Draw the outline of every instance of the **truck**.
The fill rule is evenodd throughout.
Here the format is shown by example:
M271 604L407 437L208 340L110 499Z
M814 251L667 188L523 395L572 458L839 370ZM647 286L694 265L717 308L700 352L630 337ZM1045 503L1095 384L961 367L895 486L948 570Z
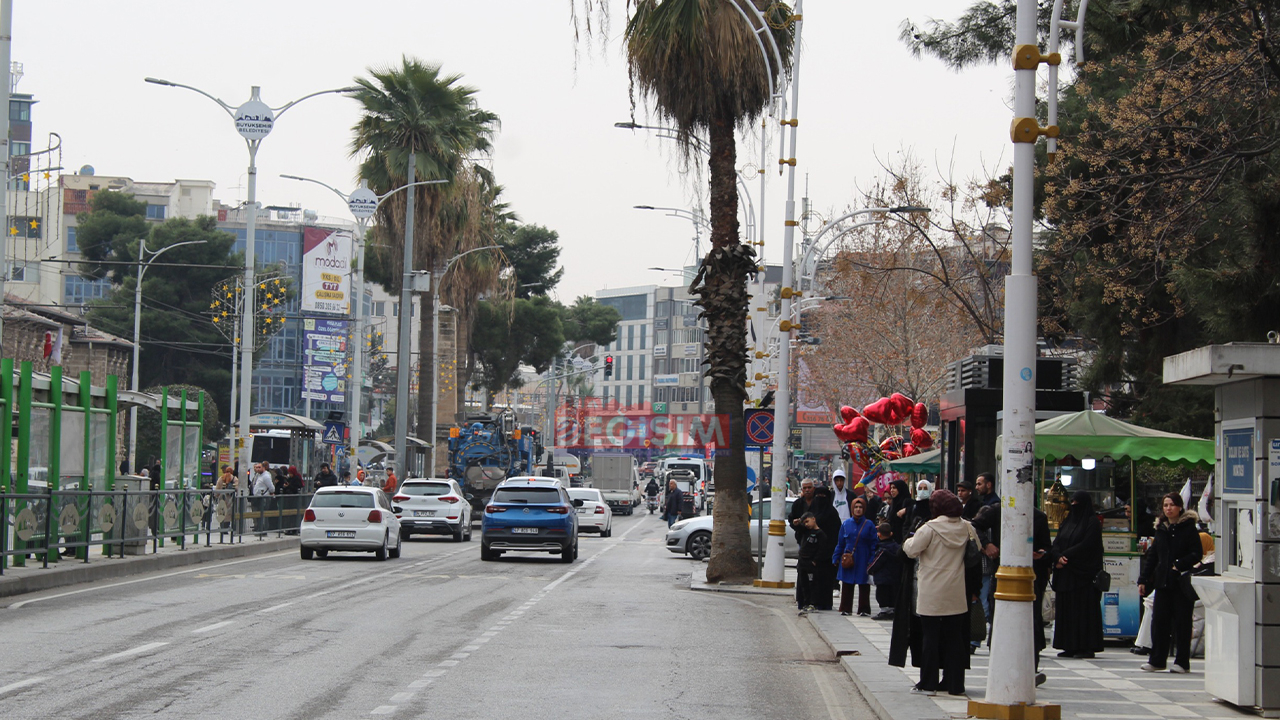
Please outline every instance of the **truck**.
M459 482L475 512L482 512L497 485L508 477L537 474L536 461L542 452L537 434L531 427L517 427L512 414L475 413L467 415L461 424L450 429L448 448L448 476Z
M673 456L660 459L655 470L655 476L661 486L665 487L670 476L673 471L688 471L693 475L693 481L689 493L694 499L695 507L698 512L709 511L714 491L714 484L711 469L704 458L693 455Z
M631 515L641 502L637 461L632 455L623 453L594 453L591 458L592 476L592 486L600 491L606 502L616 514Z

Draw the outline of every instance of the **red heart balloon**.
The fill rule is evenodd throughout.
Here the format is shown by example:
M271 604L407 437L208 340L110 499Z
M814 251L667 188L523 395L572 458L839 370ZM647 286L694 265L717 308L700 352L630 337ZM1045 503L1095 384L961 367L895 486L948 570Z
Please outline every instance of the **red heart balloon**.
M888 398L882 398L874 402L865 406L862 411L862 416L872 423L881 424L890 424L890 402Z
M910 418L912 427L916 429L923 428L928 419L928 408L922 403L917 403L912 410Z
M885 460L894 460L899 459L903 456L899 452L893 451L888 451L883 454Z
M847 432L850 438L849 442L863 443L867 441L870 422L864 417L855 417L852 421L845 426Z
M858 412L852 407L846 405L840 408L840 414L845 423L849 423L856 417L858 417Z
M879 446L882 451L886 451L898 448L903 440L902 436L892 436L887 438L886 438L881 442Z
M912 456L917 455L920 451L914 444L910 443L903 444L902 453L903 457L908 457Z
M833 430L838 439L843 443L849 443L854 441L853 435L848 425L846 424L833 424Z
M902 418L910 417L912 411L915 403L904 395L900 393L893 393L890 397L890 401L898 410Z
M871 459L865 448L860 444L851 442L848 446L850 457L853 463L864 470L868 470L871 466Z
M934 441L931 435L925 430L918 428L914 428L911 433L911 441L918 449L927 449L932 447Z

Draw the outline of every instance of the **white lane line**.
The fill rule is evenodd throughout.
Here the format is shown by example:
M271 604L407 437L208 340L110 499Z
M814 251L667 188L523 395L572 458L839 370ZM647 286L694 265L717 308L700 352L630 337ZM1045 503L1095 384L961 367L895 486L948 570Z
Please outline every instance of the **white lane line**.
M423 677L430 678L436 678L444 675L446 672L445 670L437 669L433 669L425 672Z
M434 682L434 678L423 678L409 683L408 687L412 689L422 689L427 687Z
M7 606L11 609L17 609L29 604L70 596L93 591L107 589L156 580L197 572L206 572L210 570L248 562L254 562L266 559L275 559L282 553L294 551L282 551L213 565L200 565L194 568L131 580L85 588L17 602Z
M286 602L258 611L257 614L268 614L277 610L279 610L289 606L293 604L292 602Z
M416 693L412 692L401 692L395 694L390 698L389 702L397 704L403 703L408 701L414 697Z
M479 643L486 643L492 638L488 637L480 637L476 639L472 642Z
M153 642L114 654L94 660L95 663L100 663L132 656L144 653L149 651L170 644L167 642Z
M458 652L451 655L451 659L455 659L460 660L465 659L470 656L470 652Z
M477 645L468 645L461 648L462 651L467 652L473 652L478 650L481 648Z
M4 694L42 682L49 678L41 676L28 678L2 687L0 687L0 695Z
M459 660L445 660L438 663L438 666L443 667L453 667L459 665Z
M391 705L384 705L376 708L370 713L373 715L388 715L394 713L398 707Z
M197 634L209 632L232 624L235 622L230 620L216 623L193 630L191 634Z

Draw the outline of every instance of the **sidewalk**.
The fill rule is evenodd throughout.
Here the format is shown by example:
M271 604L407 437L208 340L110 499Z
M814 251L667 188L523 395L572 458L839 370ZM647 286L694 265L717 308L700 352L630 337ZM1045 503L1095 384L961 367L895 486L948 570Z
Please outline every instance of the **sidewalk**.
M139 555L108 557L104 555L101 547L90 548L89 562L70 557L62 558L45 569L41 560L28 559L26 567L15 567L9 563L0 579L0 597L7 597L72 585L171 569L209 562L213 562L286 550L296 550L299 542L297 536L274 537L272 532L267 539L259 539L251 535L245 537L243 542L223 544L214 543L210 546L189 544L185 550L179 548L176 542L170 540L154 554L150 553Z
M1111 647L1091 660L1059 658L1051 647L1042 653L1041 668L1049 680L1037 690L1037 702L1061 705L1062 717L1101 720L1141 720L1159 718L1238 718L1258 716L1250 709L1240 709L1228 703L1216 701L1204 691L1204 660L1193 659L1190 674L1142 673L1139 668L1146 658L1129 653L1126 648ZM967 697L943 694L931 697L909 693L919 675L915 667L898 668L887 665L892 622L854 616L844 618L834 611L808 615L809 620L831 648L880 720L938 720L967 717L967 700L984 697L989 657L986 645L971 657L971 668L966 674Z

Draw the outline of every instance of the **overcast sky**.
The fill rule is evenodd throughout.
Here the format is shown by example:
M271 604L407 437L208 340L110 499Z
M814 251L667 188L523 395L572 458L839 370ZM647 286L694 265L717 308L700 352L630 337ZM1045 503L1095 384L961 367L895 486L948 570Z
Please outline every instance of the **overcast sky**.
M403 54L441 65L478 89L478 102L503 120L491 163L512 207L524 221L547 226L560 234L565 275L557 294L564 301L608 287L671 282L679 277L646 270L650 266L676 267L692 259L690 222L632 208L639 204L685 207L696 201L696 184L682 175L670 142L612 126L631 117L626 68L619 42L624 17L623 0L616 0L613 26L606 47L575 44L568 0L269 0L116 0L15 0L12 58L26 67L17 91L35 94L33 149L52 131L61 134L68 172L90 163L100 175L124 175L139 181L207 178L217 183L216 197L230 204L243 199L247 151L226 115L210 101L188 91L143 83L149 75L197 86L236 106L247 99L251 85L262 86L262 99L274 107L312 91L345 86L368 68L396 63ZM892 3L809 0L805 6L800 72L798 198L806 184L818 212L845 208L880 174L879 162L907 149L932 166L953 164L960 177L1004 170L1012 158L1008 140L1010 69L1002 66L954 73L934 59L912 59L897 38L903 19L955 18L969 0L902 0ZM355 164L348 155L350 130L358 114L354 100L323 95L296 106L281 118L259 154L259 201L265 205L299 204L327 216L349 218L342 201L322 188L279 179L280 173L315 177L345 190L354 186ZM777 137L770 143L765 256L780 261L785 177L777 175ZM759 136L740 142L738 167L758 165Z

